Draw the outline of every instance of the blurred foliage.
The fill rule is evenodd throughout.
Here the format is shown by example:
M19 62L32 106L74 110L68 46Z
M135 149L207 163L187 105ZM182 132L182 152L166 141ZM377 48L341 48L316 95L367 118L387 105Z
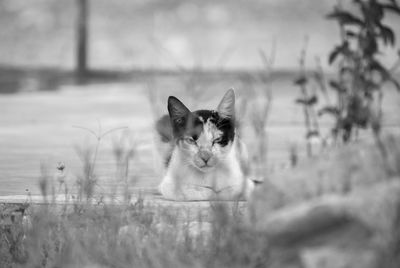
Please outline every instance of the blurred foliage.
M330 115L334 117L335 123L332 132L335 140L340 136L344 143L350 141L356 129L361 128L366 129L371 127L376 135L380 133L382 121L382 113L383 85L388 82L392 83L396 89L400 92L400 83L394 79L393 73L400 64L400 49L398 53L398 58L392 67L385 66L379 59L385 49L396 45L396 36L392 27L386 24L384 18L387 13L392 13L396 16L400 16L400 5L394 0L389 0L380 2L376 0L353 0L351 6L336 5L333 11L326 16L327 19L336 21L339 25L341 36L341 43L333 48L329 54L328 61L330 65L337 64L337 78L329 81L328 85L336 97L335 103L331 103L326 88L322 69L319 64L319 70L312 73L311 79L303 70L294 83L302 89L303 97L295 101L304 107L305 111L312 111L318 102L316 95L307 96L307 86L310 80L315 80L327 100L327 104L317 111L319 116ZM318 134L318 130L308 127L308 138L312 132Z
M336 124L333 130L335 135L341 135L344 142L349 141L354 127L363 128L371 127L375 133L379 133L382 121L382 87L384 83L391 82L400 92L400 85L392 75L393 70L381 63L378 58L382 52L382 48L395 45L396 37L392 28L384 23L386 13L393 13L400 16L400 8L396 0L388 0L383 3L376 0L354 0L353 4L358 9L359 13L349 11L338 5L327 15L327 19L335 20L339 24L341 31L341 44L334 47L329 56L329 64L338 63L338 78L329 82L331 89L335 91L337 98L336 105L324 107L319 113L324 114L332 114L336 119Z

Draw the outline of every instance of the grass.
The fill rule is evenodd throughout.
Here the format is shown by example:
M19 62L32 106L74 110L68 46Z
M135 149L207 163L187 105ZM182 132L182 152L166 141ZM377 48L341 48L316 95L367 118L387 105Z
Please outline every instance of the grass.
M254 231L245 214L244 203L232 204L214 202L207 203L204 207L200 204L187 207L157 204L140 196L133 197L128 193L122 202L110 198L110 202L101 202L108 196L96 195L82 185L83 198L74 200L67 204L60 204L49 198L47 204L43 205L30 204L24 211L17 206L9 209L15 220L1 225L0 248L0 267L263 267L274 264L285 265L293 261L286 252L276 252L276 248L271 248L265 235ZM126 175L124 166L132 160L128 155L136 149L115 146L115 157L119 157L119 169L124 187ZM43 197L52 196L52 188L48 182L48 171L43 166L42 185ZM395 148L396 142L389 139L390 148ZM318 185L315 175L309 184ZM398 243L393 241L393 250L397 252ZM397 161L398 155L393 155L393 164ZM93 157L86 157L84 161L92 161ZM85 176L94 176L87 171ZM352 172L351 168L345 172ZM301 178L303 182L307 179Z
M118 127L102 133L100 125L97 132L85 127L77 127L91 133L97 139L93 148L89 146L76 147L82 166L74 185L68 185L64 178L64 168L62 164L58 165L57 178L60 185L55 185L48 166L42 163L39 185L44 204L3 205L0 209L0 267L287 267L296 262L295 257L284 249L276 250L264 234L256 232L246 214L246 205L242 203L207 202L185 206L154 202L130 191L130 187L141 174L129 174L132 164L139 165L137 142L131 138L132 134L123 134L113 140L111 154L115 161L115 182L109 193L104 193L97 172L99 167L98 160L104 138ZM260 72L240 72L233 75L228 82L219 83L221 73L206 73L200 68L193 70L183 70L177 80L191 108L197 109L205 98L214 99L214 92L204 90L230 83L239 84L242 98L238 102L238 111L242 118L239 124L239 134L245 137L248 131L252 132L250 151L251 168L247 171L249 176L268 182L270 178L270 136L266 129L270 124L273 95L271 84L275 53L273 48L270 56L258 50L265 68ZM274 210L285 205L331 193L345 194L380 177L399 175L400 146L396 140L388 139L384 145L387 150L384 159L375 147L357 154L357 148L345 148L335 157L343 160L333 165L322 165L322 170L314 167L317 162L328 163L323 156L313 162L293 178L279 177L278 190L270 186L271 192L261 192L264 198L269 198L271 202L265 202ZM15 76L24 76L24 84L31 84L36 76L43 84L26 89L55 88L61 81L75 83L68 72L56 71L51 75L48 69L30 76L17 70L7 70ZM157 103L165 103L165 99L154 87L165 88L164 83L151 80L148 84L150 95L151 111L156 119L163 111ZM93 72L88 79L93 81L131 79L132 73ZM300 157L296 143L290 143L287 162L296 167ZM10 79L8 74L1 91L14 92L20 87L19 80ZM400 232L395 232L388 255L399 256ZM307 136L319 128L313 129L310 119L315 114L314 110L304 109ZM60 204L57 200L62 185L64 188L65 204ZM289 185L293 193L289 196L279 196L279 190L286 191ZM301 76L305 75L305 49L302 58ZM308 141L307 146L309 156L316 154ZM310 97L305 88L301 88L303 100ZM52 111L56 114L63 106L56 103ZM274 122L282 122L284 116L277 114ZM77 110L75 104L65 107ZM136 77L145 77L144 73L140 73ZM78 110L78 117L85 113ZM396 224L400 221L399 210ZM139 111L145 106L137 106ZM358 155L356 159L349 157ZM294 133L298 137L303 135Z
M102 132L100 126L97 132L85 127L77 127L91 134L95 139L94 147L86 146L75 148L81 161L82 170L77 175L76 185L67 185L65 181L65 199L70 201L64 204L57 203L57 187L50 176L51 170L44 163L41 167L41 173L39 185L45 205L29 204L29 208L20 213L20 220L5 225L0 239L1 249L0 267L167 267L255 267L268 263L268 247L263 236L253 231L246 221L244 203L207 202L198 205L192 204L188 207L176 206L154 202L131 192L129 188L130 181L129 166L137 162L137 143L131 139L133 135L117 128ZM115 131L118 136L114 136L112 153L116 164L115 187L110 194L101 194L102 190L97 181L96 167L98 157L104 138L108 138L107 134ZM244 88L255 79L261 79L261 86L255 87L252 101L258 97L270 103L270 88L264 76L260 78L246 74L243 82ZM191 88L198 76L189 73L182 77L181 85L193 102L200 97L199 89ZM265 134L266 119L261 118L253 124L259 124L253 127L263 138ZM66 168L59 163L56 178L62 178ZM268 110L261 107L264 102L259 105L261 116L267 116ZM158 97L156 92L150 91L151 104ZM160 107L152 107L156 118ZM266 149L266 143L263 148L259 153L263 154ZM262 155L258 155L258 160L266 158ZM243 105L242 112L247 112ZM148 86L155 87L150 82Z
M64 205L56 202L57 187L52 184L52 169L45 165L42 166L40 182L41 193L47 205L26 204L30 206L24 211L17 207L1 208L2 219L0 242L0 267L262 267L293 262L285 253L270 247L267 239L263 234L255 232L246 215L245 203L208 203L181 205L164 204L155 202L132 192L129 187L140 174L129 174L131 166L140 164L140 154L137 141L131 138L135 135L120 130L114 133L110 157L115 160L115 183L110 193L104 194L100 185L97 172L101 167L98 163L98 154L102 154L103 141L101 131L91 133L97 138L93 148L86 145L78 150L82 169L77 174L78 179L74 185L67 185L65 196L70 202ZM269 170L262 164L269 160L268 156L270 146L268 134L265 130L269 124L272 95L269 77L272 64L266 56L265 70L258 75L241 74L237 81L242 86L239 90L243 99L237 102L244 119L241 123L240 134L246 137L246 131L253 131L253 143L250 148L261 148L250 152L253 165L249 172L266 180L270 175ZM197 89L188 93L191 83L201 84L188 73L180 82L183 91L193 102L200 97ZM321 193L317 174L313 174L310 180L306 171L300 180L309 186L315 186L316 192ZM295 146L291 146L289 153L294 166L300 157ZM156 92L150 92L151 103L163 103L155 98L165 98ZM155 117L159 116L160 107L151 107ZM345 176L352 172L351 166L337 177ZM152 81L148 87L162 87ZM13 215L15 220L5 221ZM77 198L68 198L76 193ZM280 202L278 195L274 201Z
M81 206L59 205L31 206L29 210L30 224L14 223L3 230L1 240L1 249L0 267L61 267L229 267L235 267L254 266L265 261L265 254L266 246L259 234L254 233L243 224L242 215L229 209L225 204L213 204L206 220L184 221L190 217L189 211L182 211L165 207L156 207L145 204L144 200L139 198L135 203L120 205L103 205L99 206L87 204Z
M89 146L76 149L82 164L82 170L73 186L65 184L65 199L70 201L62 205L56 200L58 193L50 175L51 171L45 164L41 164L41 176L39 183L44 205L25 204L30 208L22 210L17 206L8 210L13 211L6 216L3 212L4 218L13 217L12 221L2 224L0 243L1 256L0 267L185 267L232 267L255 266L266 261L265 254L266 246L261 236L244 224L243 204L207 203L205 208L194 206L187 208L177 207L149 202L139 195L134 197L129 190L129 166L131 161L135 160L136 145L129 133L124 132L118 137L114 137L113 150L116 166L116 179L120 187L109 195L101 194L101 189L97 184L96 163L102 139L109 133L120 129L113 129L102 133L100 127L98 133L86 128L78 127L94 135L96 142L93 149ZM58 178L61 178L65 168L63 164L58 164ZM20 210L18 220L12 216ZM77 193L67 192L75 187ZM122 194L122 201L115 198ZM76 194L76 198L69 197Z

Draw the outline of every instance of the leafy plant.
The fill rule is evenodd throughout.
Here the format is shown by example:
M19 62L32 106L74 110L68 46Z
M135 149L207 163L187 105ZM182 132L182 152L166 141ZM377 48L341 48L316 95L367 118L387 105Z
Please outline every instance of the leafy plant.
M312 156L312 147L311 138L316 137L320 137L320 133L318 120L316 111L315 106L318 102L318 98L315 90L311 92L308 87L309 82L313 78L317 83L321 89L324 89L323 74L322 70L315 72L313 77L309 77L309 75L306 71L306 67L305 65L307 50L308 41L308 37L306 37L304 46L301 52L299 63L300 67L299 73L300 71L299 77L295 79L294 84L300 88L301 96L295 100L296 103L302 106L305 120L304 123L306 130L306 136L305 134L306 142L307 154L309 157Z
M333 11L327 15L327 19L334 20L339 24L341 35L341 44L334 47L328 58L329 64L338 63L337 79L329 81L330 88L336 92L337 100L336 105L328 105L319 111L319 115L328 114L333 115L336 121L333 131L335 137L340 136L344 142L348 142L351 138L354 129L371 127L376 135L380 133L382 118L382 100L383 96L382 87L387 82L391 82L400 92L400 83L394 79L392 73L398 65L400 57L392 68L386 67L378 58L382 48L395 45L396 37L392 28L384 23L385 14L390 13L400 16L400 7L396 0L379 1L375 0L353 0L353 5L358 9L358 13L340 5L335 6Z
M81 159L84 165L83 168L83 175L79 176L77 182L79 190L78 197L81 201L84 195L87 201L93 197L94 191L94 187L97 183L97 178L94 172L95 165L97 160L98 152L102 139L109 134L117 130L125 129L128 127L121 127L115 128L102 132L100 121L98 126L98 130L97 134L94 130L84 127L80 126L72 126L75 128L81 129L87 131L95 137L97 141L94 153L93 154L90 147L79 148L79 147L76 148L78 155Z

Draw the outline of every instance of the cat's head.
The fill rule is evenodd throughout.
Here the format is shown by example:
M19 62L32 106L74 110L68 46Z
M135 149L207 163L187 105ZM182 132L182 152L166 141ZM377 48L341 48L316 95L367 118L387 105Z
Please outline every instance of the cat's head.
M171 96L168 100L168 109L173 131L174 138L186 164L194 167L201 171L206 172L213 169L217 165L226 158L231 149L235 134L235 96L234 91L231 89L225 93L216 110L199 110L192 112L180 101L175 97Z

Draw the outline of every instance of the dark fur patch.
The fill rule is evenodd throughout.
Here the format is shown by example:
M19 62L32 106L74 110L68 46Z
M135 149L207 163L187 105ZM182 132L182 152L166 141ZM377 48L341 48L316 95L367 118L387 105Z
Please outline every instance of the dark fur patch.
M156 124L156 129L159 134L162 141L165 142L170 142L174 139L179 140L186 136L190 136L196 140L200 135L203 130L203 123L200 117L201 117L205 123L209 119L211 123L215 124L218 129L223 133L221 138L218 143L222 146L226 146L229 142L234 140L235 132L234 127L234 121L229 118L224 118L219 115L217 111L209 110L199 110L190 113L184 117L173 120L167 115L165 115L158 120Z
M156 122L155 127L157 131L160 136L161 141L167 143L172 141L173 139L173 133L172 129L171 122L169 115L164 115Z
M205 123L208 119L212 123L216 125L217 129L221 131L223 133L221 139L218 143L222 146L226 146L229 142L234 140L235 133L234 128L234 122L233 120L228 118L224 118L219 115L217 111L209 110L199 110L192 113L194 116L196 118L202 117Z

